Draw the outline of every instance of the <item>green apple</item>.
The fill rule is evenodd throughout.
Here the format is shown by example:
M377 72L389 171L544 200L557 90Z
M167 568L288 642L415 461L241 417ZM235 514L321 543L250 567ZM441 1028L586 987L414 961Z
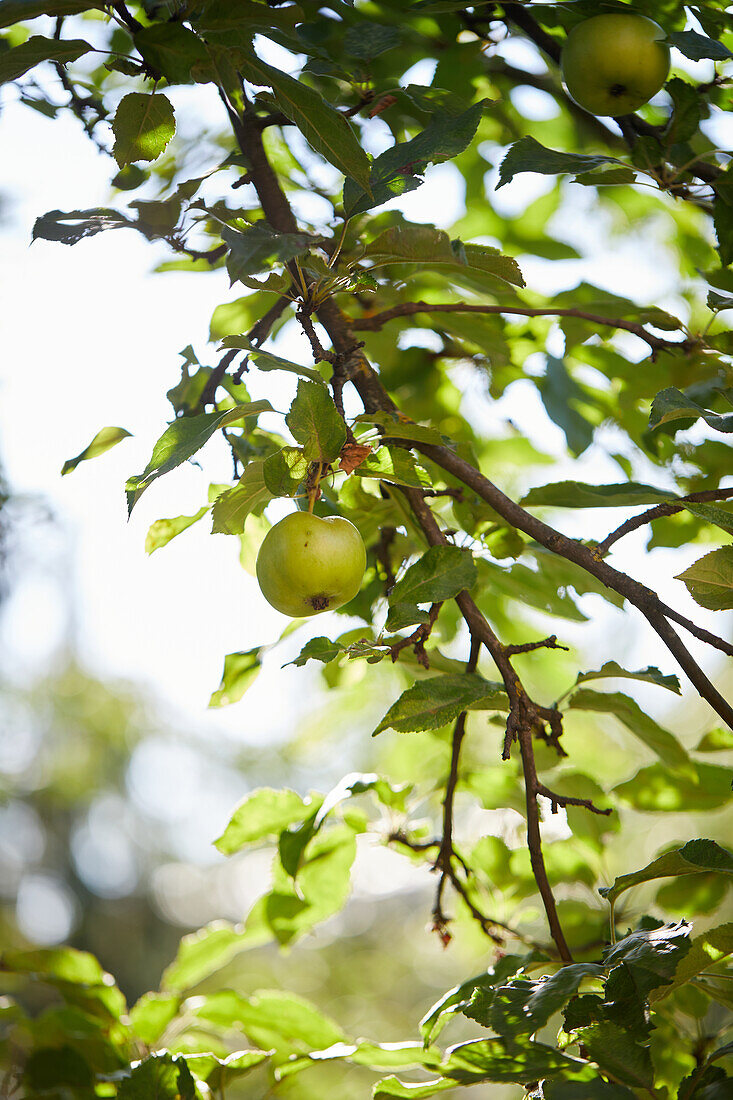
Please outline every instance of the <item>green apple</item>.
M279 611L291 617L304 617L340 607L352 599L359 591L366 564L365 546L357 528L343 517L321 517L299 511L288 515L270 529L261 544L256 563L256 574L262 592L269 603Z
M561 64L563 78L567 92L576 103L592 114L603 116L621 116L635 111L658 92L666 80L670 67L669 48L664 43L665 31L655 22L639 14L609 13L595 16L575 26L568 35L562 53Z

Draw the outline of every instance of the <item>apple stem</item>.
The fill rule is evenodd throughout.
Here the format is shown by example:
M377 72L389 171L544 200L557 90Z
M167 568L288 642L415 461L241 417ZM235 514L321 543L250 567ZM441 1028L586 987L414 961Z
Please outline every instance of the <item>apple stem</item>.
M319 486L323 467L323 463L318 463L317 471L312 486L308 490L308 513L313 514L314 505L316 500L320 494Z

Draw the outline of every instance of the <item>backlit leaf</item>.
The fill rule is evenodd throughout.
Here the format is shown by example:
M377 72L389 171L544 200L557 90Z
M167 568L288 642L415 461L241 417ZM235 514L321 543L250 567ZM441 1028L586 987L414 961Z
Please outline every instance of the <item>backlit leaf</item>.
M369 190L369 160L347 120L324 100L321 95L303 81L294 78L263 62L250 50L242 50L239 56L241 71L250 82L259 86L265 84L272 88L279 107L295 124L315 151L320 154L346 176L356 180L364 189Z
M246 844L269 837L273 837L295 822L299 822L314 812L314 806L308 807L307 803L293 791L288 789L276 790L268 788L260 788L244 798L234 812L223 834L214 844L224 855L229 855L237 851Z
M701 606L713 610L724 610L733 608L733 547L725 546L706 555L675 578L684 582L693 599Z
M428 549L416 563L412 564L389 593L389 603L393 606L400 603L407 604L436 603L445 601L472 587L476 583L477 575L471 551L452 546L435 546Z
M485 680L476 674L443 675L420 681L405 691L389 710L375 731L375 735L386 729L392 728L398 732L408 732L438 728L456 718L464 709L474 709L504 711L508 710L508 699L501 685Z
M173 107L167 97L161 94L129 93L119 103L112 125L115 138L113 154L120 168L131 163L141 161L154 161L162 154L175 132L175 120Z
M508 183L518 174L528 172L550 175L571 174L590 171L606 164L623 165L617 158L607 155L581 155L553 150L542 145L532 137L526 136L512 145L501 164L497 189Z
M82 40L62 40L50 39L39 36L32 36L27 41L0 54L0 84L18 79L36 65L44 61L51 61L61 64L72 62L93 49L90 44Z
M219 496L214 503L212 533L243 534L245 522L249 514L269 501L272 495L267 488L264 478L264 462L260 460L252 460L246 465L244 473L235 487Z
M176 536L193 525L205 515L209 510L208 506L204 506L192 516L182 516L155 521L148 530L145 541L145 551L149 554L166 545Z
M261 647L247 651L229 654L225 657L222 678L220 686L211 696L209 703L210 708L228 705L238 702L258 675L261 667Z
M118 427L105 427L98 432L87 447L77 456L64 462L61 472L62 476L72 471L83 461L97 457L132 434L126 430Z
M286 423L296 440L303 446L306 458L312 462L330 463L336 460L346 440L346 427L327 389L323 386L307 381L299 381L297 395L286 417Z
M573 694L567 705L571 708L612 714L666 763L674 768L683 768L689 764L689 758L686 751L674 735L662 727L643 711L635 701L622 693L601 693L582 688Z
M614 901L626 890L638 884L662 877L676 876L713 871L733 875L733 855L712 840L698 839L689 842L681 848L662 855L640 870L618 877L610 888L601 888L599 892L610 902Z

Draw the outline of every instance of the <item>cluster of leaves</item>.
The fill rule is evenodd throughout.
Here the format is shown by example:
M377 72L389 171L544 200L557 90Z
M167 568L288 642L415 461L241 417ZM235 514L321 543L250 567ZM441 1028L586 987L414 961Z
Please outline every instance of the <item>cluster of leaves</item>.
M0 1051L12 1057L5 1087L33 1096L204 1098L254 1074L250 1089L287 1079L317 1064L340 1061L376 1071L422 1069L440 1076L424 1082L405 1082L391 1075L377 1082L373 1094L378 1098L425 1097L463 1084L543 1081L543 1095L555 1100L570 1100L581 1095L606 1100L630 1099L640 1090L680 1085L677 1095L688 1100L727 1096L731 1080L717 1063L731 1053L731 1043L718 1045L716 1032L699 1034L694 1050L664 1049L670 1035L700 1019L708 1000L729 1003L720 963L733 952L733 924L723 924L692 939L688 921L667 924L645 917L638 928L604 950L602 960L556 967L541 951L504 955L487 970L446 993L421 1020L421 1040L384 1043L350 1037L339 1024L300 996L263 989L244 995L228 988L193 996L190 990L257 939L257 931L214 926L186 939L163 977L160 991L145 994L128 1010L120 990L92 955L69 948L5 952L0 959L3 988L21 996L5 995L0 1003ZM341 799L371 790L393 804L397 794L372 777L352 777L348 785L306 808L295 793L259 791L237 813L220 845L226 850L280 830L281 861L295 878L296 853ZM698 840L613 883L609 898L652 878L706 873L733 875L733 857L713 842ZM494 1034L442 1049L435 1042L445 1026L456 1016L466 1017ZM331 859L322 844L296 871L305 897L309 863ZM539 1041L560 1012L563 1020L555 1044ZM44 1005L43 1011L29 1016L21 1001ZM269 899L285 913L285 896L274 891ZM242 1038L253 1046L241 1050Z
M683 56L720 65L700 87L681 69L668 84L669 103L606 126L567 102L556 65L565 32L608 4L466 4L433 0L362 5L201 0L130 5L0 0L0 82L16 82L23 101L53 117L59 110L34 67L54 64L72 111L115 162L113 188L142 195L126 206L51 212L37 219L33 238L75 245L110 229L133 229L177 254L158 270L225 271L247 293L215 310L210 326L219 361L209 367L187 346L179 383L167 393L175 412L144 469L126 483L129 512L147 489L222 433L235 457L236 485L213 485L195 514L157 520L147 535L152 552L212 512L212 532L239 536L242 564L251 569L272 499L320 496L316 512L346 516L359 527L370 554L362 592L342 611L361 622L346 633L309 639L294 663L321 662L328 686L338 688L349 666L397 664L408 683L376 728L421 737L433 748L413 792L380 776L349 776L325 798L261 789L239 807L217 845L225 854L264 840L277 841L272 884L241 928L218 926L183 944L163 986L128 1014L93 960L68 954L10 957L3 964L11 975L36 974L65 1001L35 1019L8 1003L9 1046L30 1093L193 1096L270 1066L278 1078L333 1057L381 1069L423 1066L440 1076L426 1085L383 1080L376 1096L419 1096L479 1081L518 1082L555 1100L620 1100L645 1089L684 1100L719 1100L731 1086L720 1062L731 1050L710 1046L729 1000L715 967L731 946L729 925L690 939L690 926L649 919L601 955L604 922L591 904L562 897L558 911L580 963L571 962L551 892L561 883L591 888L601 879L608 837L620 824L596 804L608 794L605 768L563 762L562 723L578 712L611 715L657 759L613 787L616 799L643 812L723 808L729 797L729 772L697 755L731 747L725 734L711 730L693 753L626 694L587 688L594 679L635 680L680 693L674 674L622 668L615 654L560 693L556 635L535 643L537 615L582 624L592 594L617 610L629 598L654 623L661 613L652 593L602 568L611 546L629 530L648 524L650 549L714 541L723 544L679 575L698 606L719 611L733 608L733 513L726 508L733 413L733 344L720 316L733 306L730 168L709 127L725 111L733 21L722 3L685 5L652 0L636 7L657 19ZM358 837L371 822L350 799L368 792L391 822L385 840L441 872L434 927L447 937L440 890L447 877L465 909L493 939L524 936L486 911L495 879L515 902L541 895L554 938L460 986L426 1018L425 1045L354 1042L313 1008L284 993L183 995L243 947L273 939L286 946L344 906ZM525 285L523 256L558 261L581 258L581 243L558 223L579 194L599 224L629 220L652 237L661 218L679 254L679 316L586 283L547 296ZM526 474L548 460L502 416L518 385L532 388L574 460L596 446L624 477L608 485L570 479L537 485ZM391 202L421 187L428 167L451 161L465 182L466 212L450 230L409 221ZM695 873L710 887L694 896L697 913L715 912L731 857L709 840L672 849L623 885ZM513 851L501 837L483 837L465 854L452 845L452 798L457 790L485 808L526 812L530 851ZM227 135L188 144L176 134L176 86L211 84L221 100ZM534 510L647 509L601 539L570 540L537 521ZM515 220L486 202L487 174L501 187L526 172L555 182ZM227 655L213 706L238 702L258 672L266 647ZM480 755L458 767L467 714L489 713L485 729L505 730L503 765ZM287 412L251 396L245 373L294 374L298 388ZM459 1013L491 1029L494 1035L440 1052L431 1045L442 1023ZM539 847L539 796L565 809L573 838ZM290 320L299 326L314 363L290 361L262 346ZM530 700L510 661L540 648L551 654L537 674L546 707ZM533 87L552 97L557 113L542 123L525 118L511 93ZM463 402L463 369L499 409L488 430ZM547 59L542 74L515 68L502 50L508 35ZM681 665L724 719L730 711L683 647ZM494 660L488 671L464 656L460 614ZM106 427L63 472L125 439L126 428ZM67 36L67 19L107 34L100 66L87 38ZM442 837L414 818L424 797L442 803ZM565 1020L555 1047L534 1038L561 1009ZM483 468L523 497L519 508L478 474ZM345 418L342 390L352 383L365 412ZM54 15L54 37L32 33L25 21ZM429 86L410 82L416 63L434 63ZM230 1030L244 1030L257 1051L232 1045ZM681 1018L706 1021L702 1042ZM274 62L284 49L299 77ZM374 131L388 147L370 157ZM507 759L519 739L523 760ZM678 1055L661 1053L669 1035Z

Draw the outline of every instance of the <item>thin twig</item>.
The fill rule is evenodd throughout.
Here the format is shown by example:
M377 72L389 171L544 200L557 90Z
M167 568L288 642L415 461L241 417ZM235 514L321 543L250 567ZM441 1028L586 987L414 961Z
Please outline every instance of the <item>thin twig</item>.
M531 652L541 648L558 649L569 651L567 646L558 643L556 635L553 635L539 641L513 645L505 645L505 652L510 656Z
M429 659L424 647L425 642L429 636L437 619L442 606L442 602L432 604L429 610L427 622L419 625L415 631L407 637L401 639L389 648L392 662L396 662L402 649L412 646L417 660L425 669L429 669Z
M627 534L647 524L660 517L672 515L684 510L686 503L700 503L733 498L733 488L720 488L689 494L680 498L676 501L661 503L627 520L603 539L597 546L598 552L604 557L612 545ZM731 515L731 524L733 527L733 515Z
M453 818L455 793L458 780L460 755L462 743L465 736L467 712L462 710L455 722L452 739L451 763L443 801L443 814L442 837L434 867L440 874L433 910L433 927L440 935L445 944L450 937L447 928L449 921L442 908L442 898L445 881L450 875L454 855L453 840ZM466 667L466 673L472 673L476 671L480 649L480 643L472 637L469 657Z

